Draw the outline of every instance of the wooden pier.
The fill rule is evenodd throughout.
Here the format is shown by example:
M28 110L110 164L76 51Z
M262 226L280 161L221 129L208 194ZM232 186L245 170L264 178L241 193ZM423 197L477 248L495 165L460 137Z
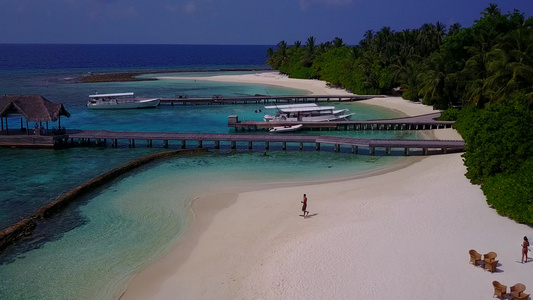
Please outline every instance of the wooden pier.
M224 148L231 149L286 150L290 149L299 150L310 149L321 150L324 146L336 152L341 152L341 147L346 148L353 153L360 153L359 148L368 148L368 154L375 155L377 149L383 149L386 155L390 155L392 149L402 149L404 155L410 155L416 149L420 150L423 155L453 152L461 152L465 150L464 141L456 140L399 140L367 139L343 137L311 135L263 134L226 134L204 133L180 133L158 132L121 132L94 130L68 130L69 141L67 146L74 146L93 145L117 147L122 144L132 148L143 144L147 147L153 147L154 143L164 148L177 147L182 149L199 148L208 148L219 149Z
M160 105L207 105L242 104L257 104L288 103L308 103L331 102L347 102L370 99L373 98L383 98L383 95L298 95L276 96L262 95L233 97L225 97L218 95L212 97L194 98L183 97L161 98Z
M320 122L274 122L252 121L242 121L238 120L238 116L234 115L228 117L228 127L233 128L237 131L249 131L266 130L273 127L282 126L286 126L302 124L304 129L311 130L426 130L435 129L452 128L454 121L441 121L435 120L440 116L440 112L436 113L412 117L381 120L359 121L342 121Z
M231 149L243 148L258 149L270 150L271 145L281 145L281 150L287 150L288 144L293 149L313 148L320 151L323 145L331 147L337 152L341 152L341 147L348 147L352 153L359 153L359 147L367 148L370 155L374 155L377 149L384 149L386 154L390 155L392 149L403 149L404 155L410 155L413 149L421 149L422 154L465 151L465 141L419 140L363 139L359 138L313 135L277 134L238 134L193 133L151 132L133 132L98 130L68 130L65 134L40 136L22 132L9 135L0 135L0 146L9 147L66 147L92 145L117 147L125 142L128 147L133 147L144 142L147 147L152 147L154 142L164 148L177 147L182 149L210 147L216 149L223 147ZM441 112L413 117L383 120L363 121L317 122L273 122L239 121L237 116L228 116L228 125L238 131L266 129L276 126L303 124L305 129L317 130L416 130L450 128L454 122L450 121L436 121Z

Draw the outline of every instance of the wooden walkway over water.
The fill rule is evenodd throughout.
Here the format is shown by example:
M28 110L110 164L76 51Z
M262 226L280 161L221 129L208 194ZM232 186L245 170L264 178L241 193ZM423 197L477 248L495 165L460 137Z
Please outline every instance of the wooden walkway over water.
M228 116L228 127L233 128L237 131L249 131L264 130L278 126L285 126L303 124L303 129L312 130L423 130L447 128L451 128L454 122L452 121L441 121L435 120L442 114L440 112L413 117L390 119L373 120L365 121L343 121L321 122L274 122L252 121L240 121L237 116Z
M233 134L199 133L145 132L133 132L98 130L67 130L66 134L61 135L43 136L29 134L25 132L13 132L9 135L0 134L0 146L9 147L67 147L92 145L118 147L122 145L132 147L143 144L148 147L158 146L166 148L171 147L177 147L183 149L191 148L236 149L259 149L263 150L276 149L306 149L313 148L320 151L323 146L340 152L347 148L353 153L359 153L359 147L366 149L361 153L375 154L376 150L384 150L385 154L389 155L393 149L402 149L405 155L409 155L414 150L420 150L423 155L453 151L465 151L465 141L364 139L358 138L315 135L302 135L282 133L250 134L237 133ZM441 113L435 113L415 117L384 120L364 121L321 122L303 123L305 128L313 130L415 130L447 128L451 127L453 122L435 120ZM228 126L237 129L257 130L277 126L296 124L289 122L273 122L239 121L237 116L229 116Z
M368 149L368 154L374 155L377 149L383 149L385 154L390 155L392 149L402 149L404 155L410 155L413 151L418 149L423 155L452 152L461 152L465 150L465 145L463 141L451 140L400 140L368 139L345 137L310 135L264 134L227 134L205 133L181 133L159 132L120 132L100 130L69 130L67 133L69 137L67 145L73 146L92 145L118 147L121 143L133 148L140 145L152 148L155 144L165 148L176 147L183 149L198 148L208 148L219 149L223 148L232 149L285 150L299 150L310 149L321 150L324 146L336 152L341 152L341 148L346 149L353 153L359 153L359 148Z
M336 102L346 102L362 100L374 98L382 98L385 96L379 95L298 95L276 96L263 95L232 97L225 97L218 95L211 97L192 98L184 97L161 98L160 105L213 105L236 104L258 104L287 103Z

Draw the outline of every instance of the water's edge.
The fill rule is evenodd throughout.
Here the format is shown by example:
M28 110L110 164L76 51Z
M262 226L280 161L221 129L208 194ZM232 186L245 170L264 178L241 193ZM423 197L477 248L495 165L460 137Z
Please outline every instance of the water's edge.
M68 205L88 193L103 185L109 183L113 180L139 167L155 161L179 156L205 154L209 149L180 149L180 150L161 152L152 154L139 158L133 160L101 175L73 189L41 207L30 216L19 221L13 224L0 232L0 253L23 237L31 235L37 226L39 220L52 217Z

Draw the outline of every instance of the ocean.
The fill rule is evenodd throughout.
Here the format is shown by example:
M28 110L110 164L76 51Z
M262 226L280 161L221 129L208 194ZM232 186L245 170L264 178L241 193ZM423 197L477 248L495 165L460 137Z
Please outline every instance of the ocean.
M271 185L282 182L299 182L348 176L396 163L404 158L400 156L378 156L354 155L347 152L335 153L332 148L317 152L307 148L303 151L271 151L264 157L260 148L250 150L246 148L234 150L227 149L211 150L206 155L171 159L147 165L108 184L68 207L57 216L40 224L34 234L0 254L0 299L116 299L135 273L168 251L186 230L191 216L190 205L193 200L222 190ZM183 76L212 76L218 74L237 74L264 71L268 45L248 46L207 45L0 45L0 94L40 94L49 100L64 103L72 118L61 118L61 125L69 128L144 131L233 133L227 126L227 115L236 114L250 120L261 120L262 115L255 112L262 105L190 106L164 106L148 110L108 111L88 111L85 106L88 95L94 93L135 92L138 96L167 97L186 95L190 97L235 96L260 94L279 95L298 94L302 92L278 87L189 80L166 80L98 83L78 83L75 79L91 73L134 72L148 72L147 78L178 71ZM57 150L35 149L0 149L0 228L4 228L25 217L50 200L96 176L138 157L167 149L138 147L103 148L92 146ZM365 120L397 117L396 112L372 108L354 103L336 105L355 113L353 119ZM379 138L419 138L416 132L347 131L332 132L326 134ZM10 128L19 126L21 118L10 118Z

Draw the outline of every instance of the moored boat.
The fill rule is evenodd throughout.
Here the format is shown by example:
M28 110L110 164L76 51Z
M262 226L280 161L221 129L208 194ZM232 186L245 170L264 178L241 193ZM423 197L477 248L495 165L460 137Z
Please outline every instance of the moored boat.
M334 106L319 106L313 103L308 103L304 104L278 105L269 106L265 106L265 109L277 109L276 115L264 114L263 120L267 122L274 121L301 122L318 122L341 121L348 121L354 113L349 113L348 109L340 109L336 110Z
M129 92L127 93L99 94L89 95L89 100L87 103L87 107L90 109L124 109L147 108L154 108L159 105L160 99L158 98L136 98L133 92Z
M282 132L292 132L297 131L303 128L303 126L302 124L298 124L296 125L278 126L270 128L269 131L270 132L277 133L277 132L281 133Z

